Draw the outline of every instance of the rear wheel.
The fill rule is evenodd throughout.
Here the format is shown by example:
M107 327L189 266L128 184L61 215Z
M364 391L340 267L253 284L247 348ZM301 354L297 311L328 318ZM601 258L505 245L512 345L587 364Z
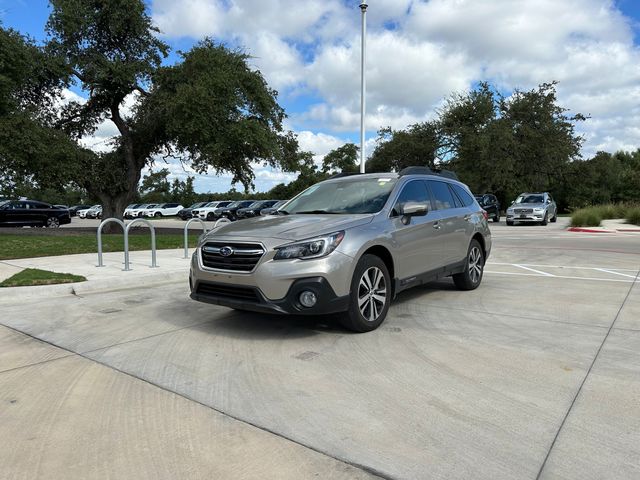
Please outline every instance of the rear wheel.
M461 290L472 290L476 288L480 285L483 276L484 264L484 254L480 243L474 239L470 244L467 255L465 269L462 273L454 274L452 277L457 288Z
M379 257L372 255L364 255L359 261L356 267L351 284L349 308L342 319L342 324L347 328L356 332L367 332L376 329L385 319L390 305L391 295L391 279L386 265Z

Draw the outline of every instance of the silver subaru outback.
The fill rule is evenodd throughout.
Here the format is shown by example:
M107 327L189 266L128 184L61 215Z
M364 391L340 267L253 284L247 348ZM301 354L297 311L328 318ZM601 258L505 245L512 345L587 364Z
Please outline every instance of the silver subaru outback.
M491 237L486 215L466 186L458 181L452 172L434 172L424 167L410 167L398 173L344 175L335 177L312 186L279 208L275 215L254 218L220 226L202 237L192 258L190 274L191 299L241 310L285 314L339 314L344 326L358 332L372 331L384 321L392 299L402 290L451 275L456 286L463 290L472 290L480 286L485 262L491 250Z

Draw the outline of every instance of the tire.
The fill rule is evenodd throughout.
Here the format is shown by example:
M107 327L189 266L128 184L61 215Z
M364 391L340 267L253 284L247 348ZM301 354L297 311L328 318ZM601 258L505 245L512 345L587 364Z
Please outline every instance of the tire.
M493 219L494 224L495 223L499 223L500 221L500 214L498 213L497 212Z
M514 224L514 222L509 220L507 220L506 223L507 226L513 226Z
M550 221L552 223L556 223L557 219L557 212L556 212L553 217Z
M349 308L341 320L344 327L350 330L361 333L375 330L385 319L390 306L392 289L390 275L384 262L378 256L366 254L357 263L351 283Z
M465 269L462 273L454 274L452 277L457 288L461 290L474 290L480 285L483 276L485 259L483 250L480 244L477 240L473 239L470 243L466 259Z
M162 213L160 212L156 212L153 216L157 218L162 217Z
M46 227L49 228L59 228L60 226L60 222L58 218L56 217L48 217L46 221Z
M546 211L542 221L541 220L540 225L545 226L548 224L548 220L547 216L548 214Z
M215 216L213 212L209 212L206 217L207 221L213 221L215 218Z

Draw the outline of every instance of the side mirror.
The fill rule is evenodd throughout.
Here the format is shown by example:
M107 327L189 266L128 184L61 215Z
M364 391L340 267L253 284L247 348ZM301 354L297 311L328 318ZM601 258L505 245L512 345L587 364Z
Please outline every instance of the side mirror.
M423 216L427 215L428 211L427 204L423 203L415 202L406 202L402 208L401 220L404 225L408 224L411 217L416 216Z

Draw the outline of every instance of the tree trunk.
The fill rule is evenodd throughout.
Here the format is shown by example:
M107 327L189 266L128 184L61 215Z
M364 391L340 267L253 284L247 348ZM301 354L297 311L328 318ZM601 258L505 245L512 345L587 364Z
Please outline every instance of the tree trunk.
M102 212L102 220L109 218L115 218L123 220L124 211L129 202L129 198L131 195L124 193L118 196L98 195L101 200L103 209ZM104 226L103 233L113 234L114 233L122 233L122 229L116 222L112 222Z

